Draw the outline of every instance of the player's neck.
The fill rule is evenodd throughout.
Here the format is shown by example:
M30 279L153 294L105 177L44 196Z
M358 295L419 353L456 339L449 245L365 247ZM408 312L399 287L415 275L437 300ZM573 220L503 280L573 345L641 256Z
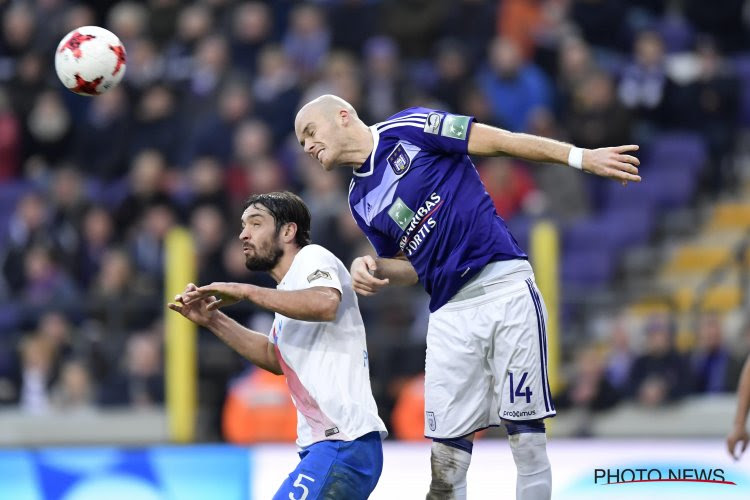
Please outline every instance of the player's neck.
M341 154L342 162L342 166L349 166L355 169L359 168L365 162L372 152L374 147L374 141L371 130L364 123L360 122L352 132L352 140L346 142L346 147Z
M278 284L285 277L293 261L300 249L298 246L290 245L285 250L283 255L276 266L268 272L275 281Z

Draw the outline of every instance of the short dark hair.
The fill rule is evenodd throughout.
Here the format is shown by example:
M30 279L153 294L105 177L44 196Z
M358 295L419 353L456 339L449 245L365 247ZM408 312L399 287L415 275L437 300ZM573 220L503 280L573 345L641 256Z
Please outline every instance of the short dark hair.
M297 227L295 241L300 248L305 246L311 243L310 234L311 216L308 208L302 199L295 194L288 191L282 192L275 192L252 195L246 201L243 208L243 212L249 207L255 205L261 205L268 210L274 219L277 233L278 234L282 226L287 223L295 223Z

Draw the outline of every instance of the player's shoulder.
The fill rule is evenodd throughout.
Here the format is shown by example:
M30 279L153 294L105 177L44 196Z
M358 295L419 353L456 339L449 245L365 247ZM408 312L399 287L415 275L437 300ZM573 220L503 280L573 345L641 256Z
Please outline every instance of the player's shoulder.
M320 245L316 244L309 244L300 249L298 256L305 260L318 260L323 259L325 260L336 259L335 255L330 251L324 247Z

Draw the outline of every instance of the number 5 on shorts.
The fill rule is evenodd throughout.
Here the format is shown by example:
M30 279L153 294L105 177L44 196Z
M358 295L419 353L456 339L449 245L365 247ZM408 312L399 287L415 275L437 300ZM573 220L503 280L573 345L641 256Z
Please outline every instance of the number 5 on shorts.
M296 498L293 493L289 493L289 500L305 500L309 493L308 487L302 483L302 479L308 480L312 482L316 481L313 478L306 475L300 473L296 479L293 484L296 489L297 487L302 489L302 493L300 497Z
M526 381L529 372L524 372L517 386L516 385L514 389L514 380L512 372L508 372L509 377L510 393L510 402L513 403L515 402L515 397L526 397L526 402L530 404L530 399L533 394L531 391L529 386L527 385L524 392L520 392L522 387Z

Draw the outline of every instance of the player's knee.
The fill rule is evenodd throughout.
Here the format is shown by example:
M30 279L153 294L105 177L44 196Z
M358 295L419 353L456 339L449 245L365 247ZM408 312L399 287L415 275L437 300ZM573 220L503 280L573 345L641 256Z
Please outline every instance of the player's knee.
M510 445L519 476L526 476L538 474L550 469L550 465L546 450L546 435L544 431L544 423L540 421L517 423L506 423Z
M466 476L470 462L473 443L465 438L457 439L434 439L431 452L431 461L432 479L428 499L465 498L466 484Z

